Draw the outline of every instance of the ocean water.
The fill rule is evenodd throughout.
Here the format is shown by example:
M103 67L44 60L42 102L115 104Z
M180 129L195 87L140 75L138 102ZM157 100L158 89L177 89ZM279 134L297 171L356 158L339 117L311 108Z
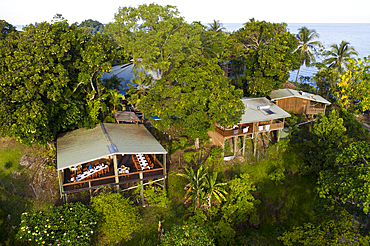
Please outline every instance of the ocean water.
M326 49L330 49L331 44L340 44L342 40L344 40L350 43L350 46L353 46L358 53L358 58L366 57L370 55L370 23L288 23L288 28L292 34L298 34L298 29L304 26L310 29L315 29L320 36L318 40L323 44ZM300 71L299 76L313 76L317 72L317 68L307 67L303 66ZM223 25L227 31L233 32L243 27L243 23L224 23ZM290 80L295 81L297 71L292 71L290 74Z

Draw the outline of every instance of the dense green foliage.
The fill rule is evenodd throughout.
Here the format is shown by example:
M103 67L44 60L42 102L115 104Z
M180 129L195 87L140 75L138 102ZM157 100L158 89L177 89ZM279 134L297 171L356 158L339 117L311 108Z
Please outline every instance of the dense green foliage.
M70 203L63 206L55 206L51 207L47 210L40 210L42 211L33 210L22 214L21 222L19 226L20 228L17 236L20 241L32 242L41 245L66 245L68 242L76 245L91 245L91 238L96 231L98 218L95 212L87 206L80 203Z
M350 60L351 62L353 60L352 56L357 56L358 54L352 46L349 46L350 42L342 41L339 45L335 44L331 45L331 50L327 51L325 55L329 57L322 62L325 64L330 66L328 67L336 68L339 72L343 72L344 68L349 68Z
M0 20L0 40L2 40L6 38L10 33L16 32L16 27L12 25L4 20Z
M168 130L170 126L181 126L184 132L194 138L200 138L206 136L206 132L214 127L214 123L218 122L227 125L237 122L244 108L238 99L242 96L240 91L228 86L227 80L224 76L216 58L221 51L223 35L210 30L198 23L187 24L179 14L178 10L172 6L163 7L155 4L144 5L137 8L129 7L120 8L115 17L115 21L108 26L108 30L119 46L122 46L129 56L133 57L136 64L135 69L150 69L157 79L153 85L152 79L145 76L135 79L134 83L150 85L154 87L134 100L145 115L161 117L161 121L156 121L152 124L162 131Z
M0 74L1 78L0 87L0 132L6 135L14 137L19 141L26 144L35 144L45 145L48 141L53 141L57 133L82 126L89 127L94 126L98 121L99 109L103 104L103 99L105 98L104 89L100 82L101 72L109 72L114 54L111 40L105 35L86 36L74 25L70 25L65 21L57 21L52 24L45 22L27 26L22 33L15 33L0 41Z
M311 30L306 27L303 27L299 29L298 28L299 32L296 36L299 42L298 47L296 51L299 55L301 62L301 67L304 63L307 66L309 66L316 61L316 59L314 53L315 49L322 46L322 45L318 40L314 40L314 39L319 38L319 34L314 30L313 29ZM299 73L299 69L296 78L296 83L298 78Z
M210 238L205 230L195 224L191 225L182 225L184 226L174 225L171 230L171 231L165 234L160 245L165 246L190 246L194 245L205 246L213 246L215 245L212 238Z
M129 240L134 232L137 232L140 228L140 218L137 207L133 206L133 203L129 199L125 198L119 193L103 192L97 196L92 198L92 207L97 213L101 215L100 228L105 236L109 241L114 242L124 239L125 240Z
M244 75L242 79L244 95L249 96L268 96L273 89L278 89L282 84L286 82L289 77L288 71L299 67L301 61L298 54L293 52L298 45L298 41L294 35L288 32L286 23L271 23L264 21L257 21L253 19L243 25L245 26L238 30L230 36L233 50L236 44L238 49L235 53L242 57L243 65L245 66Z
M98 21L90 19L89 19L82 22L78 25L79 29L81 29L85 34L90 35L94 35L100 33L100 34L104 33L104 25Z

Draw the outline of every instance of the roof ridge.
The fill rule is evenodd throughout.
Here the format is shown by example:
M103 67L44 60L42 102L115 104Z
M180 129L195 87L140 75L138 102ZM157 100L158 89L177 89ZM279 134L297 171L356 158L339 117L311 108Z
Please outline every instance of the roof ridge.
M118 152L118 148L117 147L112 141L104 125L104 123L100 123L101 128L105 137L107 142L108 142L107 146L111 154Z

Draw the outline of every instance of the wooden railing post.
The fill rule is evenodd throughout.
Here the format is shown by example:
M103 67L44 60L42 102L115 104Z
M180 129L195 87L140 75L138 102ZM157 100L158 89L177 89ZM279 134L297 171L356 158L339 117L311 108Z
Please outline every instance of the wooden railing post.
M119 183L118 171L117 167L118 163L117 160L117 156L115 155L114 154L113 159L114 170L115 176L115 183L117 183L115 190L116 188L116 192L119 192L119 187L118 183Z
M141 172L139 173L140 183L140 192L141 202L142 206L144 206L144 202L143 187L143 173Z

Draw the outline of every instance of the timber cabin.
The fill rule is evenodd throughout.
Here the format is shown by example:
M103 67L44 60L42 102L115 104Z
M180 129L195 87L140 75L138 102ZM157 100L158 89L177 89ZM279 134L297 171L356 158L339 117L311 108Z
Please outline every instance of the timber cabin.
M57 168L59 179L59 183L61 196L67 201L67 195L72 193L84 191L91 191L97 189L103 186L113 186L117 191L121 190L122 186L137 182L143 183L144 180L149 180L164 181L166 176L166 156L167 152L146 128L143 124L126 124L102 123L91 129L87 129L83 128L68 132L59 136L57 140ZM163 160L162 164L159 159Z
M258 98L246 98L240 99L243 103L245 107L245 111L241 118L241 121L237 125L225 127L223 126L217 125L214 131L207 132L212 142L216 145L224 148L224 141L232 137L236 143L238 137L243 137L243 156L245 153L245 138L253 139L253 138L257 139L259 132L266 135L273 131L277 131L277 140L279 140L280 133L284 126L285 118L290 117L291 115L264 97ZM255 154L257 141L254 141L254 152ZM234 156L236 151L234 147Z
M302 114L314 116L320 113L324 114L327 106L331 104L331 103L322 97L318 95L313 94L286 88L277 90L271 92L270 97L271 101L283 109L287 111L292 111L297 114Z

